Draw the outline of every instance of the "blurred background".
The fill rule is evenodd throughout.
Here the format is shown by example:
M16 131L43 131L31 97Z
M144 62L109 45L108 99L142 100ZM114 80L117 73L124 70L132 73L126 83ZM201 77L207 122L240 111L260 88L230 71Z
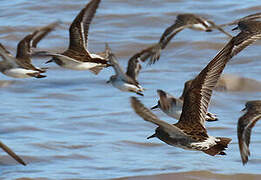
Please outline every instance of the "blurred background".
M130 106L129 97L138 95L119 91L106 82L114 72L112 68L104 69L97 77L88 71L76 71L63 69L54 64L44 64L49 58L34 58L33 63L41 67L48 67L47 77L42 79L13 79L1 74L0 87L1 106L0 111L0 139L9 146L29 164L24 167L18 164L4 152L0 151L0 179L38 178L49 179L108 179L174 173L185 173L192 177L198 177L192 172L197 171L200 179L207 178L209 173L214 173L213 178L224 177L234 178L243 173L254 179L260 178L260 174L261 152L261 126L259 122L253 130L250 147L251 153L250 160L246 166L242 165L238 148L236 130L237 121L246 101L260 99L261 95L261 63L260 58L261 42L257 42L240 53L229 62L225 69L229 91L214 91L209 109L213 113L218 114L219 121L206 124L209 134L215 136L225 136L233 139L227 150L227 156L218 157L212 157L200 152L189 151L169 146L157 139L146 140L147 136L151 135L156 127L137 116ZM108 42L124 68L132 55L158 41L165 28L174 23L177 14L184 13L193 13L213 21L217 24L227 23L241 17L261 11L260 1L255 0L241 1L227 1L151 0L103 0L100 5L92 22L89 33L89 51L94 52L100 52L104 50L104 43ZM186 29L175 36L172 41L162 53L159 62L151 66L144 64L139 77L140 84L147 89L144 93L145 97L138 97L148 108L158 103L156 89L162 89L177 97L181 96L184 82L196 76L230 39L218 31L208 32L202 32ZM17 43L26 35L41 27L58 20L63 23L37 45L41 49L61 52L68 47L69 27L74 18L89 1L83 0L74 1L36 0L32 1L22 0L1 0L0 13L0 42L15 56ZM178 122L159 111L153 111L163 120L173 123ZM232 26L224 29L235 36L239 31L232 32ZM245 85L241 80L242 77L247 78ZM177 174L178 179L184 175Z

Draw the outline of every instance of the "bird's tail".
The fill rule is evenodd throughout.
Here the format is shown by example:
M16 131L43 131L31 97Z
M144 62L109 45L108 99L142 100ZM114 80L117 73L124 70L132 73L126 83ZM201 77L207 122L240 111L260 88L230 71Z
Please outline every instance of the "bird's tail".
M224 152L226 149L228 145L232 139L223 137L217 137L215 138L220 140L221 141L217 142L217 144L208 149L203 151L204 152L207 154L212 155L210 156L221 155L226 155L226 153Z

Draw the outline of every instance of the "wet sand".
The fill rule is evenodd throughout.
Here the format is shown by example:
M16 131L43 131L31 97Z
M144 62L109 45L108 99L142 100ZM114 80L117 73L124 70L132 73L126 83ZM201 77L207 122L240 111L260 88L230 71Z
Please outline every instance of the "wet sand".
M261 175L257 175L251 174L252 175L246 174L239 174L227 175L214 173L207 171L192 171L194 172L177 173L163 174L152 176L148 176L130 177L114 179L110 179L113 180L168 180L172 179L179 180L222 180L259 180L261 177Z

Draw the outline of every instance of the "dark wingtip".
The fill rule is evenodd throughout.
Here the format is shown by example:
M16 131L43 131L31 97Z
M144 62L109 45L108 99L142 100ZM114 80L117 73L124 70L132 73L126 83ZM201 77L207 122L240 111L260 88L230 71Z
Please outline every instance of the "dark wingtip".
M217 119L213 119L215 120L210 119L206 119L207 122L215 122L219 120Z
M19 163L25 166L27 165L21 158L19 162Z
M137 92L135 93L141 96L143 96L145 95L139 92Z
M158 104L150 108L152 110L159 108Z
M15 157L13 157L16 161L24 166L28 165L18 156Z
M156 137L156 134L154 134L148 137L146 138L148 139Z
M232 31L238 30L240 28L238 26L234 28L233 27Z
M51 60L49 60L46 62L44 63L47 64L53 62L52 58Z
M151 59L149 60L148 65L152 65L156 63L160 58L160 54L158 55L152 55Z
M246 110L247 108L246 107L241 110L242 112Z
M248 157L244 160L242 160L242 163L244 167L248 162Z
M40 74L34 77L39 78L43 78L48 77L46 75L42 75Z

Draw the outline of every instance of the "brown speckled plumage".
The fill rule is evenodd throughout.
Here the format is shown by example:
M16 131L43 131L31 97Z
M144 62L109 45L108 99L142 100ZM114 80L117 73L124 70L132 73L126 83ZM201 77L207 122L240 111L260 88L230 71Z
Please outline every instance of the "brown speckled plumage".
M163 121L158 119L155 115L143 106L136 98L132 98L131 101L132 106L136 113L144 119L144 120L149 121L159 126L156 130L155 134L148 138L157 137L168 144L176 146L181 146L181 143L176 139L182 135L184 136L181 141L184 145L184 137L187 142L184 148L200 150L208 154L213 156L217 154L225 155L224 151L231 140L230 138L218 137L212 137L208 135L205 126L206 115L212 92L217 83L217 82L227 63L233 56L250 44L260 38L259 29L253 28L253 24L259 27L261 22L253 22L249 28L250 23L247 23L239 34L231 39L225 46L208 64L191 82L186 92L184 92L184 102L181 116L178 123L172 125ZM242 41L240 40L246 36L249 38ZM247 29L251 29L251 31L245 30Z

